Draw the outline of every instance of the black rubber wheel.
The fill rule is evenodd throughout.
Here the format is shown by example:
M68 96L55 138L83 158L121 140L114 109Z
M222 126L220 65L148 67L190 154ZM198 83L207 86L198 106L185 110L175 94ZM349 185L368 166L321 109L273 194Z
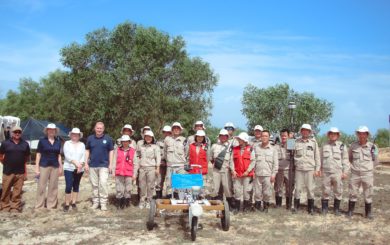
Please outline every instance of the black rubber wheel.
M193 218L192 216L191 227L191 240L194 241L196 240L196 238L198 227L198 217L194 216Z
M224 210L222 212L221 222L222 228L224 231L228 231L230 227L230 215L228 202L226 200L223 202L224 206Z
M153 229L155 226L154 218L156 213L156 200L152 199L150 203L150 207L149 211L148 220L146 225L148 230L153 230Z

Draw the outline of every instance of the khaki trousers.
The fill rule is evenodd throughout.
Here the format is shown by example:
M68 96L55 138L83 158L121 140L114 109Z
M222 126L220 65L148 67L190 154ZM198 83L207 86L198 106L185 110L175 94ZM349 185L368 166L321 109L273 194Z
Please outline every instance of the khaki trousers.
M132 181L132 177L126 176L115 176L116 192L116 198L131 198Z
M289 170L278 170L278 173L276 174L275 183L274 187L276 196L281 197L283 196L283 185L285 189L285 194L286 198L289 194L288 192L289 184Z
M160 171L156 178L156 191L163 191L164 187L164 183L167 172L167 166L161 166L160 164Z
M255 176L254 181L254 187L255 197L255 201L259 201L270 202L271 197L272 193L272 185L270 179L272 177L268 176Z
M0 210L6 211L10 211L14 210L17 211L21 211L22 189L24 182L24 174L3 174L2 181L2 193L0 201Z
M141 202L145 202L145 201L149 202L152 200L154 193L155 188L156 172L155 167L141 167L139 170L139 178L140 196L140 200Z
M315 187L314 176L314 170L306 171L295 170L295 191L294 195L295 199L300 199L301 197L301 192L306 190L307 194L307 198L310 199L314 199L314 191Z
M232 197L232 181L231 176L228 170L222 171L219 170L215 168L213 168L213 191L212 196L214 197L218 196L221 185L222 185L224 195L228 198Z
M239 177L241 178L237 178L233 179L234 197L235 199L240 200L241 200L242 197L244 201L249 201L250 199L250 195L252 188L252 184L250 183L252 178L253 177Z
M47 190L46 207L49 209L53 209L57 207L58 199L58 186L59 170L58 168L50 167L40 167L40 174L38 183L37 198L35 208L39 209L40 208L45 208L45 204L46 188Z
M90 167L89 173L89 177L92 187L92 200L94 204L106 205L107 204L108 196L108 180L109 172L108 168L102 167Z
M327 200L330 198L332 190L333 190L334 198L338 200L342 200L343 186L343 182L341 178L342 174L341 170L340 172L332 173L324 172L323 174L322 187L322 199Z
M349 196L350 201L352 201L356 202L358 197L360 186L364 187L363 188L363 194L365 202L366 203L372 203L373 188L374 184L374 179L373 172L364 172L356 173L352 172L352 173L349 185L350 197Z

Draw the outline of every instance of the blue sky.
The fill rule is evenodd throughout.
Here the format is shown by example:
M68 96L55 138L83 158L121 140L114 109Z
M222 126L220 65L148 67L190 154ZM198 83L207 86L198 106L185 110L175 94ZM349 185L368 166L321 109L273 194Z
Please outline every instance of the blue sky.
M153 26L172 35L182 35L186 41L188 53L192 56L199 56L209 63L219 76L219 85L215 88L211 123L216 126L222 126L227 121L232 121L238 126L246 128L246 119L241 113L241 99L243 88L249 83L262 87L287 82L293 90L313 92L316 96L332 102L336 105L331 123L321 126L323 134L329 126L336 126L348 133L352 133L357 126L365 124L374 132L379 128L388 128L390 97L390 1L383 0L365 1L360 0L318 1L144 1L108 1L104 0L82 1L0 0L0 96L4 96L9 89L17 89L19 78L30 77L37 80L54 70L62 67L59 61L59 49L72 42L83 42L86 33L101 27L113 28L118 24L127 20L146 26Z

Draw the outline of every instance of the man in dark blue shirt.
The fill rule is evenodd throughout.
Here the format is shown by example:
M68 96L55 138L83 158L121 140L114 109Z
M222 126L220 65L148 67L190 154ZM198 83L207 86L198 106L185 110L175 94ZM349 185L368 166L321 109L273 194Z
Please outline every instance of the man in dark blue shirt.
M96 134L91 135L87 138L86 151L86 161L85 170L89 172L89 176L93 191L93 195L92 200L93 202L92 209L99 209L99 204L102 211L107 211L108 189L108 181L109 173L111 172L113 155L113 142L110 136L104 134L104 124L101 122L97 122L94 129Z
M22 208L21 206L22 192L22 188L24 183L26 164L30 155L30 149L29 145L26 141L21 138L22 130L20 127L17 126L12 128L12 137L1 144L0 151L0 161L4 164L3 171L3 175L2 182L3 190L0 201L0 210L4 211L17 212L21 212Z

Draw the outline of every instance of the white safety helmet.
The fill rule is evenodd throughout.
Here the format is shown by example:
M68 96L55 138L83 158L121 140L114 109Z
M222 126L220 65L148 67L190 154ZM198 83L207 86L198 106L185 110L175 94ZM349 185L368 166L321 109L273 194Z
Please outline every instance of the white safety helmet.
M256 125L253 130L255 131L256 130L263 131L263 127L260 125Z
M228 137L229 134L227 130L225 129L221 129L219 133L219 135L227 135Z
M312 131L311 125L309 124L303 124L300 129L300 130L305 129Z
M167 125L163 127L162 131L165 132L171 132L172 131L171 126Z
M357 130L356 131L357 133L361 132L362 133L370 133L368 127L366 126L359 126Z
M201 136L205 137L206 135L205 131L203 130L197 130L196 134L194 135L197 136Z
M235 137L239 139L240 139L248 143L249 141L249 136L246 132L242 132L237 136Z

